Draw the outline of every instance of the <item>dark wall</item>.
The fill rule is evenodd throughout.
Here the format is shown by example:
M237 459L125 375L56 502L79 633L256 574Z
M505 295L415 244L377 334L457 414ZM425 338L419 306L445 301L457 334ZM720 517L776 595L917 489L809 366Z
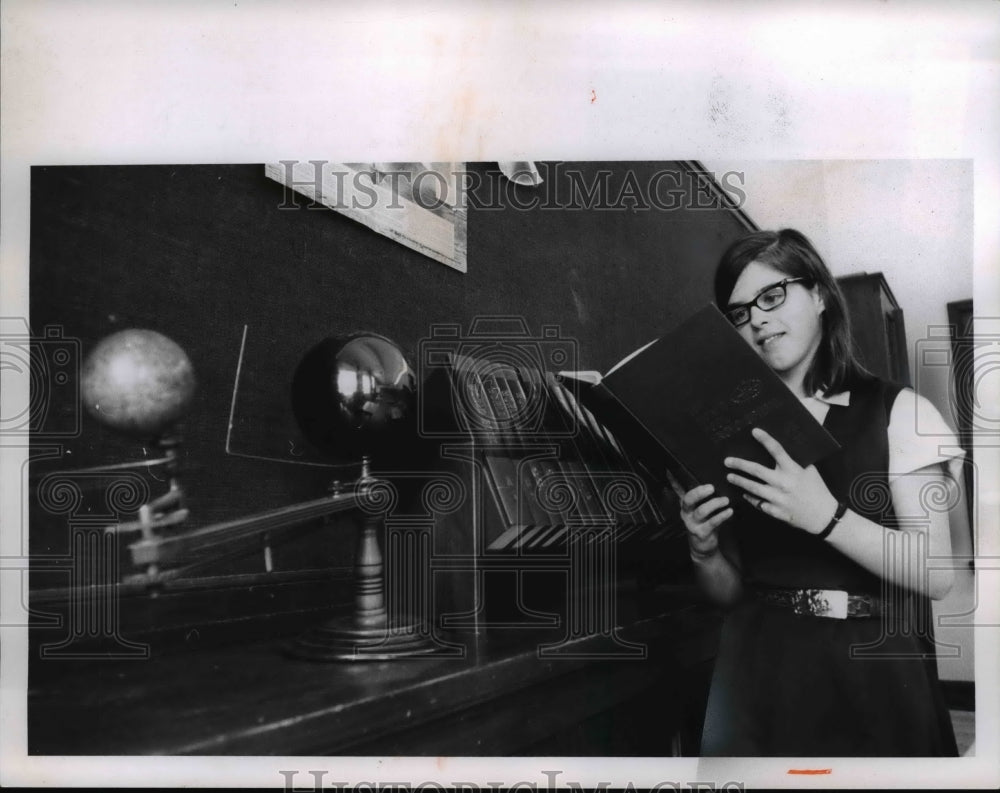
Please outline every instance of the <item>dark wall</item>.
M287 397L291 375L303 352L323 337L360 329L390 336L413 358L435 323L460 323L466 332L477 315L522 316L531 335L552 324L577 343L579 368L603 369L710 299L711 270L722 249L745 228L735 213L716 207L678 163L548 163L542 169L549 178L538 188L513 187L489 163L469 167L481 184L472 196L468 220L468 273L459 273L330 210L286 209L283 187L265 177L262 165L192 166L36 167L31 174L31 324L34 334L53 324L80 343L84 355L105 335L130 327L153 328L185 348L197 371L198 392L183 425L184 482L195 523L200 525L320 495L335 470L291 463L322 462L295 427ZM84 414L79 438L60 439L58 456L33 464L33 480L47 471L139 459L146 452L140 442L113 436ZM300 543L276 550L278 564L289 567L349 562L349 540L323 539L321 547ZM66 552L66 521L35 507L30 538L35 553ZM225 453L230 406L244 325L247 336L231 450L267 461ZM681 205L673 209L642 208L652 176L666 170L658 198ZM54 424L68 421L80 406L55 392L48 419ZM582 184L600 186L589 201L573 190L567 172L577 171ZM259 560L244 560L227 569L259 569ZM537 197L539 207L513 208Z

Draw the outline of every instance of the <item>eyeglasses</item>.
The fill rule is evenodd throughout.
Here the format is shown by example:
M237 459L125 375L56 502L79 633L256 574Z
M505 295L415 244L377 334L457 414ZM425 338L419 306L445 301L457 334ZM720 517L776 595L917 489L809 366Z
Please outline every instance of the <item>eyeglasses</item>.
M775 310L785 302L787 295L787 285L792 283L809 281L809 279L798 277L785 279L765 288L750 302L730 307L724 312L726 316L734 326L740 327L748 323L751 317L751 308L755 306L763 311L768 312Z

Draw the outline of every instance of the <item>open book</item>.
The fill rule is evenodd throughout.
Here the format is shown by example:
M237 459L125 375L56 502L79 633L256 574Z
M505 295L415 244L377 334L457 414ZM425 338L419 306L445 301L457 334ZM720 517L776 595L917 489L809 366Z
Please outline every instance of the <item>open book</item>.
M562 372L557 376L619 439L622 444L654 475L664 479L664 469L669 469L686 489L699 484L713 484L718 494L734 498L739 494L726 480L725 456L741 457L773 468L774 460L750 432L756 426L770 433L801 466L812 464L839 448L838 444L714 305L707 305L669 333L629 354L604 375L597 372Z

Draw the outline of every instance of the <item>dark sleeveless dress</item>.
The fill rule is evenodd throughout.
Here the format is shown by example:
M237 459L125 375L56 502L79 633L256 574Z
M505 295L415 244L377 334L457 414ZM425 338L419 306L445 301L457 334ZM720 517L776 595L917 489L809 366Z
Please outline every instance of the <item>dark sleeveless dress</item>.
M702 756L809 756L852 757L955 756L958 749L937 674L929 599L893 588L824 542L748 508L739 508L731 520L742 557L743 579L749 593L754 586L837 589L887 598L892 607L884 617L837 619L803 615L749 596L726 616L709 698L701 747ZM888 417L899 388L873 379L852 386L849 406L830 405L824 424L842 448L816 466L833 495L860 514L891 529L895 521L888 483Z

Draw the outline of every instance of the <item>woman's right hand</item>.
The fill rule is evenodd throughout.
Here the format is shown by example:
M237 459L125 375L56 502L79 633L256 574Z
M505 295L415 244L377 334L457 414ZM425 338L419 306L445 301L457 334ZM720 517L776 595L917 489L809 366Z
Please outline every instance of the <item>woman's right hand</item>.
M677 480L668 472L668 479L680 502L680 513L688 534L689 545L693 556L705 559L715 555L719 547L718 528L733 514L733 510L729 505L729 499L723 496L713 497L715 490L713 485L699 485L685 492Z

